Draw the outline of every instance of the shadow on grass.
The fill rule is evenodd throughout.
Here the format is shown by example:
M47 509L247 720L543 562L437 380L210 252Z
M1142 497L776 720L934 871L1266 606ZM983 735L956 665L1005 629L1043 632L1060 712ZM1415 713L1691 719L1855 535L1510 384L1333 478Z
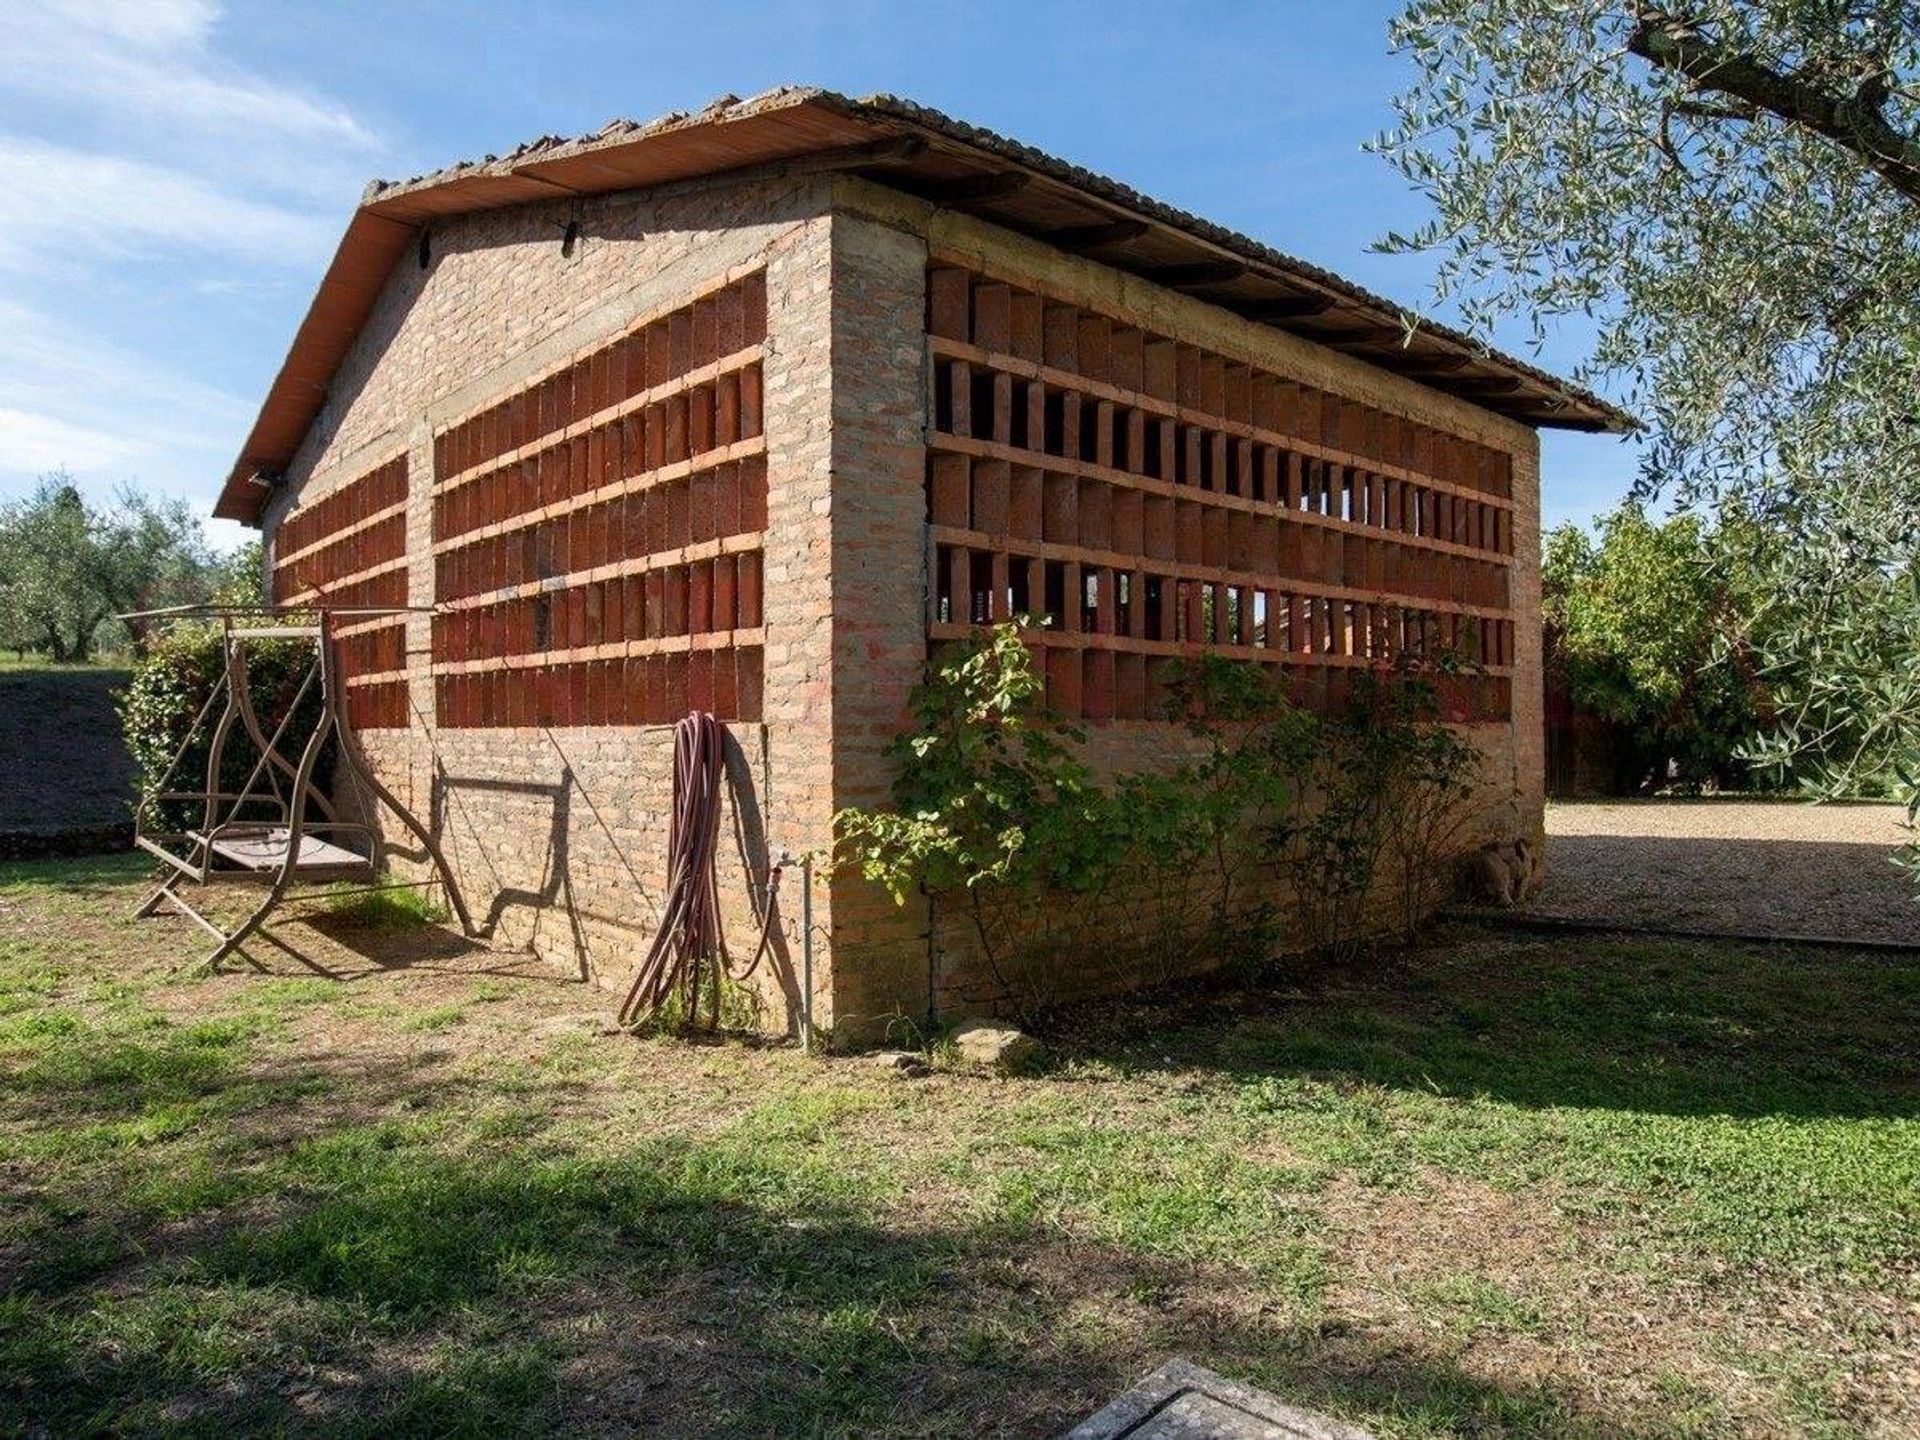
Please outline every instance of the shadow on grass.
M1920 1025L1920 958L1813 949L1617 937L1539 939L1460 927L1439 934L1434 944L1329 967L1298 960L1252 986L1108 1007L1062 1018L1067 1052L1141 1069L1207 1067L1241 1078L1298 1075L1542 1107L1571 1106L1690 1116L1900 1117L1920 1114L1920 1059L1910 1042Z
M1271 1301L1226 1255L1188 1264L1089 1239L1048 1217L962 1212L893 1192L849 1165L822 1127L754 1121L755 1110L697 1136L585 1147L548 1129L570 1106L566 1075L528 1072L474 1109L476 1079L420 1056L370 1067L354 1053L282 1058L250 1050L259 1020L243 1016L165 1028L55 1034L0 1081L0 1415L25 1432L502 1434L1050 1434L1176 1352L1276 1388L1301 1404L1410 1433L1533 1436L1662 1434L1657 1417L1593 1420L1553 1386L1492 1382L1400 1332L1324 1327L1312 1302ZM1913 1108L1915 973L1877 959L1620 941L1570 946L1459 932L1440 948L1275 983L1255 992L1115 1009L1076 1038L1080 1050L1144 1069L1207 1066L1239 1078L1308 1074L1538 1105L1581 1104L1699 1113L1895 1114ZM11 1023L57 1027L77 1022L50 1011Z
M299 923L266 924L250 938L243 950L271 949L287 957L313 978L348 983L403 971L420 971L530 981L568 990L580 990L589 983L576 972L564 970L527 951L498 951L481 941L465 937L442 923L370 923L359 915L308 908L293 917ZM321 935L337 954L331 959L321 959L299 943L302 929ZM255 955L248 959L255 970L266 971Z
M356 1054L282 1057L250 1048L262 1022L243 1017L97 1033L49 1011L0 1095L0 1132L11 1158L0 1169L0 1414L23 1433L147 1433L849 1435L1029 1435L1054 1433L1172 1354L1186 1354L1343 1416L1394 1418L1416 1433L1587 1434L1567 1395L1546 1387L1488 1383L1442 1354L1412 1353L1380 1336L1322 1328L1313 1305L1249 1301L1229 1257L1189 1264L1068 1235L1044 1218L905 1208L897 1183L845 1165L828 1129L831 1095L742 1111L734 1123L700 1135L620 1141L592 1153L547 1127L574 1106L574 1080L544 1073L525 1102L503 1087L475 1113L475 1077L421 1055L370 1066Z
M436 920L404 915L381 915L335 901L323 894L297 896L275 909L217 969L217 973L288 977L297 976L346 983L409 970L535 980L575 989L586 983L579 975L563 972L526 951L499 951ZM260 898L257 889L235 885L225 892L190 891L191 903L231 929ZM180 938L179 972L205 973L200 963L206 942L201 932L176 912L166 910L137 922L147 928L174 926ZM72 883L71 890L107 889L128 879L109 875L98 888ZM47 889L63 888L56 882L30 882ZM314 935L326 943L312 945Z
M445 969L488 950L485 945L441 924L425 920L409 923L374 921L352 908L329 910L324 899L315 899L271 918L248 944L276 949L321 978L351 981L382 973L411 969ZM302 928L317 934L350 958L344 963L316 958L298 944ZM521 973L528 957L504 954L498 967L459 963L462 973Z
M44 1136L49 1143L135 1145L178 1137L189 1130L236 1131L233 1160L245 1164L249 1146L277 1153L309 1136L379 1116L395 1105L422 1110L471 1098L473 1081L448 1067L442 1054L430 1049L372 1062L352 1052L307 1053L297 1059L255 1058L250 1051L257 1024L243 1016L146 1029L138 1032L77 1030L7 1068L0 1117L15 1133ZM542 1075L539 1092L551 1103L564 1104L582 1086L564 1076ZM15 1021L8 1038L36 1039ZM142 1128L117 1134L113 1128L138 1120Z
M1275 1320L1197 1282L1192 1267L1063 1239L1049 1229L943 1218L919 1226L887 1221L873 1198L779 1127L641 1144L611 1158L539 1144L451 1150L425 1126L384 1123L275 1136L288 1150L270 1189L231 1198L214 1223L186 1225L95 1207L42 1234L45 1247L96 1245L112 1230L119 1267L47 1265L0 1297L0 1407L25 1429L363 1434L574 1433L708 1435L890 1434L1027 1435L1053 1433L1174 1352L1280 1387L1296 1401L1347 1415L1391 1417L1420 1432L1555 1436L1586 1433L1565 1397L1547 1388L1488 1384L1444 1357L1410 1354L1359 1334L1328 1333L1305 1314Z

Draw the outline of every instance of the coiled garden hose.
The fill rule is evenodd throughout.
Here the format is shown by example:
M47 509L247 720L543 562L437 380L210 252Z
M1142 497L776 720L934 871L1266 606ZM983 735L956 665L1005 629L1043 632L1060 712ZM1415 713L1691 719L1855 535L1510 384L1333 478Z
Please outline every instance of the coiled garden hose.
M770 868L758 942L752 958L742 969L734 970L727 954L719 907L716 863L725 772L726 729L711 713L695 712L675 726L673 784L668 843L668 885L660 929L639 968L618 1013L622 1026L658 1015L672 997L680 997L680 1010L689 1025L698 1023L702 991L713 993L711 1025L719 1021L718 979L722 973L741 981L752 975L768 952L776 920L780 865Z

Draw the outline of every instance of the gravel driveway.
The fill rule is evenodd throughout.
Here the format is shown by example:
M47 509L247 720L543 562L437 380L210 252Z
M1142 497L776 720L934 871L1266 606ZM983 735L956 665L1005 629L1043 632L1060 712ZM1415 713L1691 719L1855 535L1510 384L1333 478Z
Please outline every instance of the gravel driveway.
M1551 802L1546 812L1548 880L1523 913L1557 918L1773 934L1920 942L1920 908L1912 878L1889 863L1889 856L1906 838L1901 807L1875 804L1810 805L1775 800Z

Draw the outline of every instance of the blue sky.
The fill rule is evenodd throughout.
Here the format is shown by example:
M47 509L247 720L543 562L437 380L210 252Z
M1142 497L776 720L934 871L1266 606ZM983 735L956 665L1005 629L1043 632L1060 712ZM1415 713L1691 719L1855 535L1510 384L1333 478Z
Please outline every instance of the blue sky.
M645 118L791 82L900 94L1020 138L1424 309L1427 262L1367 254L1370 241L1422 219L1420 201L1360 145L1389 122L1388 99L1409 73L1386 49L1387 0L1281 0L1277 3L729 3L333 3L293 6L191 0L40 0L9 18L0 52L0 496L61 465L96 494L128 479L208 508L366 179L410 175L546 133L579 134L618 116ZM1633 456L1617 439L1546 433L1546 519L1587 518L1625 491ZM1583 334L1559 334L1539 359L1564 374L1582 358ZM238 527L215 522L209 533L222 546L242 538Z

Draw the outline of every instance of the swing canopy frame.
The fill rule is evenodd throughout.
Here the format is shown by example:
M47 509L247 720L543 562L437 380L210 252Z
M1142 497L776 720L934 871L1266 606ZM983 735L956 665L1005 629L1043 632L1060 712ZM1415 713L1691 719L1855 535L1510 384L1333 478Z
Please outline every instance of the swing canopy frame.
M285 903L439 885L465 936L477 934L444 854L432 832L379 780L346 719L336 628L344 621L412 613L413 607L246 606L200 605L134 613L121 619L216 624L220 633L223 670L165 771L143 792L135 811L135 844L160 862L161 882L134 912L141 918L177 910L217 942L201 964L216 968ZM271 640L301 642L312 649L292 698L270 732L253 700L248 658L251 647ZM185 888L232 884L264 886L264 897L236 924L223 924L186 900ZM383 808L418 842L419 852L395 852L431 864L433 876L413 881L389 880L389 846L377 818ZM372 801L359 820L344 818L316 777L332 741L336 776L357 783ZM198 789L182 788L175 778L202 735L209 746L203 782ZM238 745L248 745L256 758L237 791L223 788L226 757ZM299 719L309 695L317 698L312 725L302 733ZM169 807L190 816L182 829L169 820ZM344 892L331 888L344 882L362 887Z

